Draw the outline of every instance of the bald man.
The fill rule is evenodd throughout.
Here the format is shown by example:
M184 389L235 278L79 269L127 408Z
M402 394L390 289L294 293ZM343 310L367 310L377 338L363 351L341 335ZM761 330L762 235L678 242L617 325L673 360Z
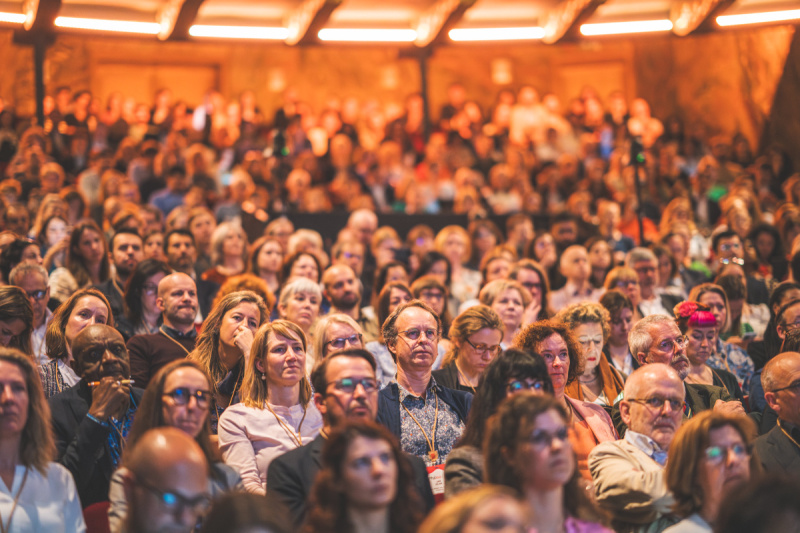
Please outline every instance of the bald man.
M620 401L620 413L628 429L623 439L601 443L595 447L589 455L588 464L593 480L598 504L612 515L614 530L618 532L630 532L644 530L657 521L662 527L675 522L671 514L671 507L674 501L666 486L664 468L669 447L682 421L685 392L682 379L672 367L661 363L653 363L642 367L633 372L625 383L624 399Z
M194 349L197 333L195 326L195 319L198 309L198 299L195 281L188 274L177 272L163 278L158 284L156 304L162 313L162 323L157 330L148 334L136 335L129 340L127 346L130 353L131 375L139 387L146 388L152 376L162 367L175 360L184 358ZM153 297L145 292L144 297Z
M208 491L208 466L205 456L196 441L183 431L170 427L162 427L145 432L131 450L130 456L126 461L127 472L124 477L125 494L128 504L127 533L159 533L164 532L177 533L194 531L198 521L208 509L210 502Z
M352 268L344 264L334 264L325 270L322 277L323 293L331 304L330 313L340 313L348 315L356 321L362 328L364 334L363 343L379 340L379 328L376 320L372 320L361 312L360 304L362 299L362 285Z
M598 302L603 293L603 289L594 289L589 280L591 270L588 253L585 247L578 245L574 245L566 248L560 258L560 271L566 280L564 287L558 290L551 292L548 300L553 311L557 312L572 304L587 301Z
M765 393L765 399L770 407L777 413L778 423L772 430L755 441L755 448L764 468L768 472L787 474L795 478L800 476L800 352L785 352L776 356L765 365L761 379Z

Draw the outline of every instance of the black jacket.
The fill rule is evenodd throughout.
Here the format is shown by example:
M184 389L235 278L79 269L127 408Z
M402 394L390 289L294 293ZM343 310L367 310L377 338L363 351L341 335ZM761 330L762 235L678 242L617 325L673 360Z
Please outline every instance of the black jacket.
M52 425L57 448L57 461L70 471L74 479L81 502L84 508L94 503L108 501L110 480L114 467L108 453L106 444L110 429L103 426L87 417L91 401L91 392L85 381L81 380L78 384L50 398L49 403L52 415ZM144 390L133 387L131 391L135 404L139 405Z
M800 474L800 448L787 437L780 428L782 427L775 426L770 432L760 437L755 440L755 450L764 470L768 473L788 475L797 478Z
M317 474L321 468L321 457L325 439L320 435L308 444L290 451L274 459L269 465L267 475L267 485L269 493L274 494L287 506L294 520L296 527L302 525L306 519L308 499ZM411 464L415 485L425 506L426 513L432 509L435 503L424 462L419 458L409 454L404 454Z

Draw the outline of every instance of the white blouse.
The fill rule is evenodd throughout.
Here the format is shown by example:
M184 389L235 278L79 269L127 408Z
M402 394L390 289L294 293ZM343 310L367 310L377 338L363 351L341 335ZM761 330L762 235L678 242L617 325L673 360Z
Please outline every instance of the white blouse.
M17 464L11 490L0 478L0 515L5 526L9 518L15 498L19 494L17 506L11 518L9 533L82 533L86 532L81 505L72 476L66 468L56 463L49 463L44 477L36 468L29 468L26 481L21 493L19 493L25 473L26 467Z
M269 404L275 415L267 408L261 409L246 406L242 403L236 404L226 409L219 419L218 432L219 444L225 463L238 471L247 492L262 494L266 493L267 470L271 460L299 446L288 432L288 427L295 435L299 432L303 445L307 444L317 436L323 424L322 417L312 400L307 406L304 419L304 408L299 404L289 408ZM282 426L278 419L287 426L287 429Z

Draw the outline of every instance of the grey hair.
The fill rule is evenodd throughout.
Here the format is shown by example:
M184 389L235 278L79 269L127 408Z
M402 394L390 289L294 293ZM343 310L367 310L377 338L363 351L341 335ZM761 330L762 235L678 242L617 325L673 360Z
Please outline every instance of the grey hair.
M658 325L664 323L670 323L675 324L675 319L667 315L659 314L647 316L636 323L629 334L628 338L629 350L635 360L639 352L646 353L650 350L654 341L650 332L651 326Z
M317 361L321 361L325 354L325 348L327 341L327 331L330 326L335 323L340 323L348 325L355 331L363 336L363 329L355 320L348 315L341 313L332 313L320 319L317 323L312 336L313 344L313 354Z
M49 277L46 269L40 265L32 263L28 263L22 262L12 269L9 275L9 284L19 286L19 282L21 282L24 277L30 274L35 273L40 275L44 281L45 285L48 285Z
M281 288L280 295L279 305L285 306L291 297L298 293L305 293L314 295L321 299L322 297L322 292L318 283L304 277L293 277Z
M385 344L388 348L395 345L399 333L396 326L396 322L399 317L406 309L415 307L423 309L431 314L436 319L438 335L442 334L442 324L441 319L437 313L426 303L419 299L415 299L406 303L399 305L389 316L385 321L382 327L382 333ZM389 351L396 362L396 355L390 348Z
M642 247L636 247L629 251L625 258L624 263L625 267L633 268L633 265L638 262L647 260L657 262L657 259L654 253L649 249Z

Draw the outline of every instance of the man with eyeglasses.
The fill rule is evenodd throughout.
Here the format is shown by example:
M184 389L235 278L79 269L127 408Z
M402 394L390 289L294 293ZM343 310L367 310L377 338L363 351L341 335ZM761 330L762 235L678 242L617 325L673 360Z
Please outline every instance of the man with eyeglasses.
M438 353L438 344L441 333L441 320L429 306L420 300L413 300L397 307L384 323L382 332L388 349L397 363L397 379L379 392L379 405L377 421L385 425L399 440L404 451L422 458L428 468L435 494L444 494L443 468L448 454L462 434L471 405L472 397L470 393L445 388L438 384L432 375L432 367Z
M344 264L334 264L325 270L322 276L323 293L331 304L330 313L341 313L349 316L358 323L362 330L364 343L376 340L379 336L378 326L377 322L369 319L360 309L362 288L361 281L357 278L353 269Z
M637 247L628 252L625 258L625 266L634 270L638 277L640 293L640 301L638 307L644 316L659 314L669 315L672 309L681 301L681 297L665 293L657 294L656 289L659 281L658 260L653 252L647 248Z
M123 481L128 507L126 529L127 533L152 533L168 531L174 533L195 531L199 521L210 507L210 496L207 492L209 465L200 447L194 439L181 430L170 427L160 427L145 432L130 451L130 456L126 462L127 470Z
M686 338L682 334L674 318L666 315L657 314L645 317L634 325L628 338L630 352L642 366L654 363L663 363L672 367L684 383L686 404L683 409L684 418L691 418L694 414L711 408L727 413L746 414L740 402L734 401L724 387L690 383L684 381L689 374L690 364L686 351ZM627 426L621 417L620 404L618 400L612 408L612 419L620 436L624 436Z
M736 264L740 266L744 266L744 248L740 236L732 230L727 230L715 234L712 238L710 259L712 271L716 274L721 268L727 264ZM770 293L764 281L749 275L745 275L747 298L747 303L752 305L761 304L768 305Z
M38 365L46 363L49 359L46 353L45 333L53 314L47 307L50 297L50 293L48 283L49 277L46 270L40 265L31 263L21 263L9 273L9 283L20 288L26 292L32 307L34 319L32 336L31 337L34 356Z
M308 498L317 473L320 469L322 448L331 430L348 420L375 420L378 408L378 391L379 383L376 378L376 364L372 355L364 349L348 349L335 352L323 359L311 374L311 381L315 391L314 402L323 417L323 427L317 437L309 443L274 459L268 467L267 484L270 493L274 493L287 505L297 525L301 525L306 517ZM426 504L426 511L435 505L424 463L418 457L407 455L413 467L415 483Z
M765 471L769 473L778 473L796 477L800 476L800 352L784 352L776 356L765 365L761 378L765 393L765 398L770 408L777 413L778 420L776 426L755 441L755 449Z
M646 531L658 521L658 530L677 521L671 515L671 507L674 501L666 485L664 468L669 447L682 422L685 390L682 379L674 369L663 363L651 363L634 371L625 383L624 397L619 406L622 419L628 428L623 439L600 443L590 452L588 462L594 485L597 504L611 515L614 530L621 533L625 532Z

